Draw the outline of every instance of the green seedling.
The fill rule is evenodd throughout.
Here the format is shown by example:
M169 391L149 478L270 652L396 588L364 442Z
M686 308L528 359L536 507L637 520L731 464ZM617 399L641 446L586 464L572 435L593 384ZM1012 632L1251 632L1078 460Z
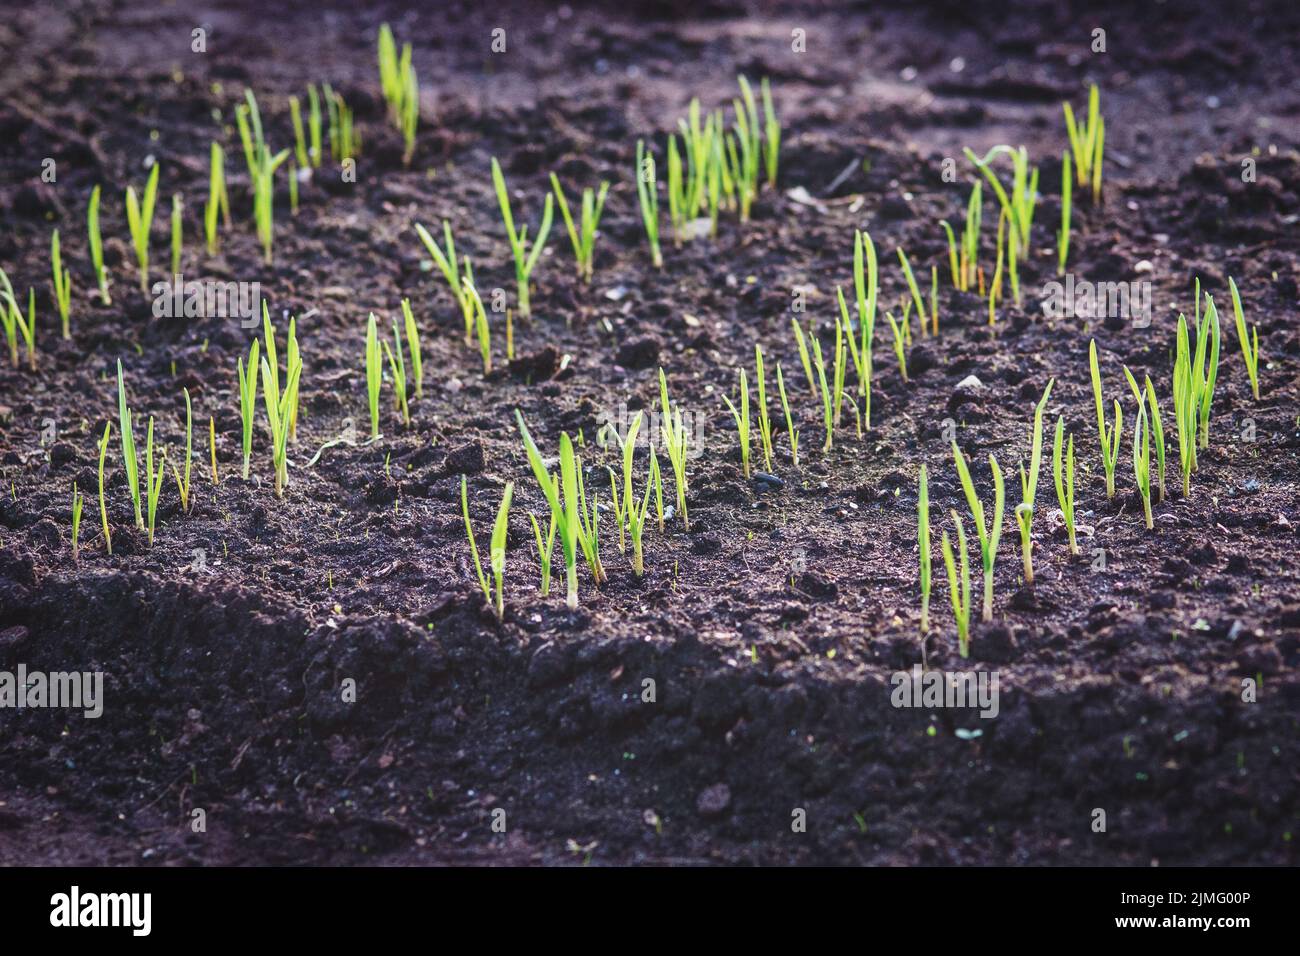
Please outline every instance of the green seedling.
M755 358L756 366L755 373L757 388L759 410L758 423L765 470L770 473L772 469L772 433L766 398L765 374L761 344L755 343Z
M1146 528L1150 530L1154 527L1151 504L1150 437L1145 406L1139 403L1133 439L1132 454L1135 480L1143 505Z
M411 307L409 299L403 298L401 302L401 307L403 314L407 346L410 358L412 379L414 380L415 396L416 400L422 399L422 354L421 343L418 328Z
M928 479L926 465L921 464L918 485L918 529L919 581L921 602L920 629L923 635L929 632L929 607L931 592L931 560Z
M310 158L308 153L306 136L302 119L300 100L296 95L290 95L288 99L295 144L294 156L298 166L305 169L310 167Z
M863 413L866 429L871 429L871 383L873 368L874 329L876 317L878 292L878 266L875 248L869 234L864 231L856 231L854 239L853 273L857 315L860 341L853 344L852 352L859 381L859 395L863 400ZM841 300L841 314L852 339L852 328L847 318L847 310Z
M732 415L737 427L744 477L748 480L751 474L750 465L751 450L750 431L749 394L746 373L742 367L739 371L740 397L740 409L736 408L729 397L724 395L723 400Z
M790 441L792 465L795 469L799 469L798 452L798 430L794 428L791 412L784 384L782 369L778 362L777 369L777 380L780 399L785 418L788 436Z
M63 267L58 230L52 232L51 245L51 256L54 298L60 317L62 336L65 340L70 339L70 322L71 284L69 271Z
M166 456L165 450L161 451L159 462L156 471L154 465L153 448L154 418L150 416L147 427L146 456L146 493L148 522L147 527L147 540L149 548L153 546L155 531L157 507L164 478L165 478Z
M1072 199L1071 166L1069 153L1062 153L1062 190L1061 225L1057 234L1058 250L1058 275L1064 275L1069 249L1071 206Z
M1005 497L1003 477L995 457L990 453L989 459L994 485L994 503L992 525L986 524L984 506L977 496L964 458L954 441L951 448L963 490L975 524L976 532L979 541L984 579L983 621L988 622L992 620L993 597L993 578L997 549L1002 531Z
M254 422L256 406L260 344L258 339L254 338L250 348L247 367L240 356L237 360L237 366L242 432L242 450L243 458L242 477L245 482L249 479Z
M253 203L256 232L263 249L264 262L268 265L272 264L274 223L273 204L275 171L290 157L290 149L284 149L273 155L264 140L259 109L252 90L245 89L246 102L236 108L236 120L244 150L254 197Z
M1074 501L1074 461L1073 436L1069 437L1064 457L1062 453L1064 428L1064 417L1058 417L1055 433L1053 452L1053 475L1058 500L1068 535L1069 554L1078 556L1079 552L1076 540L1076 531Z
M79 557L79 536L82 513L84 505L84 496L78 489L75 480L73 485L71 547L74 563Z
M580 464L573 452L572 443L567 433L562 433L560 440L560 476L555 476L550 473L522 418L522 414L516 409L516 418L530 466L538 483L547 499L558 533L566 569L566 604L571 610L578 607L578 594L576 570L577 555L580 548L587 558L597 585L603 580L598 567L591 559L593 548L587 540L578 489L578 475Z
M287 370L284 391L279 390L278 372L272 366L276 356L268 350L261 360L263 395L272 443L275 496L282 499L288 482L287 461L287 450L291 409L296 405L302 366L300 362L290 364Z
M467 344L473 341L475 317L473 303L465 288L456 256L455 246L449 221L443 220L443 227L445 250L441 248L425 228L417 222L415 229L419 237L443 275L453 296L461 308ZM469 261L466 256L465 261L466 270L472 283Z
M817 373L820 394L823 410L823 421L826 434L822 453L827 453L832 449L834 428L838 425L841 417L846 359L846 352L843 321L837 315L834 361L831 379L827 379L827 371L819 339L815 336L812 337L813 363Z
M192 409L190 392L185 387L184 394L186 406L186 422L184 468L183 473L177 469L173 462L172 471L177 488L183 513L188 513L191 509L191 499L190 494L191 486L192 440Z
M474 565L478 581L485 598L493 609L499 622L504 618L504 575L509 511L511 506L514 484L510 480L506 484L491 535L489 555L491 575L490 580L483 570L469 514L467 499L467 479L462 475L461 498L462 510Z
M1258 402L1260 397L1258 374L1259 350L1258 325L1251 327L1251 336L1247 336L1247 325L1242 307L1240 296L1234 279L1229 276L1229 286L1233 305L1236 329L1240 347L1246 367L1251 387L1253 398Z
M143 293L148 291L149 241L155 206L159 173L159 164L153 163L144 190L142 199L138 198L133 186L128 186L126 193L126 207L129 230L140 271L140 287Z
M492 372L491 341L490 329L484 304L472 281L472 276L466 275L462 280L466 297L472 306L474 318L474 327L476 332L479 351L483 366L485 377Z
M395 407L400 411L404 425L409 428L410 424L410 416L407 398L407 376L401 335L398 324L394 319L393 326L394 347L390 347L386 340L382 343L387 360L394 387L395 399Z
M527 238L527 226L516 232L508 191L499 164L494 156L491 163L493 181L514 260L518 291L519 313L522 318L531 316L529 285L533 271L544 247L551 227L553 215L553 202L551 194L546 195L541 223L534 239L530 244Z
M1081 126L1077 124L1072 108L1067 101L1062 104L1079 187L1086 187L1091 183L1094 205L1101 202L1102 160L1104 149L1104 118L1100 115L1098 87L1094 84L1090 86L1087 123ZM1068 167L1065 174L1068 180Z
M101 521L107 555L112 555L111 536L107 514L104 473L108 445L111 435L111 421L105 427L99 447L98 486Z
M774 107L768 79L764 77L760 83L760 88L764 114L764 161L768 188L775 188L778 170L781 135L781 126Z
M218 223L219 217L223 220L226 230L230 228L229 200L224 173L224 151L218 143L212 142L210 153L210 169L208 197L204 209L204 227L206 248L209 255L215 255L218 249Z
M799 354L806 377L815 399L819 397L818 385L814 375L807 343L807 338L797 319L792 316L791 320ZM809 335L811 334L811 321Z
M893 318L892 313L886 312L886 318L892 333L892 347L898 363L903 383L908 383L905 347L905 336L906 328Z
M964 148L965 155L984 175L994 191L1016 234L1016 239L1019 257L1026 258L1030 247L1030 234L1037 197L1038 169L1029 170L1027 150L1022 146L1015 150L1005 144L993 147L981 160L968 148ZM1012 187L1009 195L991 167L991 162L998 156L1004 153L1011 157L1013 165Z
M971 598L970 572L966 537L960 516L953 510L951 515L956 527L959 562L955 559L947 532L942 532L941 549L945 564L951 603L958 635L959 653L964 658L969 657L969 636L972 607Z
M123 371L120 358L117 363L119 418L121 434L121 451L129 489L134 507L136 527L141 529L145 527L140 495L138 462L134 442L131 411L127 404Z
M583 189L580 211L580 220L575 223L559 180L555 173L550 173L553 191L574 250L578 276L589 284L593 275L594 246L597 230L610 184L602 181L598 194L590 188Z
M419 85L417 75L412 63L412 49L410 43L404 43L399 58L391 29L385 23L380 28L378 40L378 62L382 92L388 107L389 118L403 136L405 147L403 163L409 165L413 155L419 108Z
M620 547L622 540L622 528L624 521L633 546L633 572L639 579L644 573L643 536L648 515L653 478L658 469L653 466L647 477L646 485L639 508L634 497L632 474L636 438L642 421L642 412L637 412L630 424L626 435L622 440L623 486L621 509L618 504L618 496L615 485L610 484L616 512L620 517Z
M170 219L171 233L171 275L175 276L181 273L181 260L183 248L183 222L182 218L183 202L181 194L174 194Z
M925 316L926 312L918 285L908 258L903 248L898 248L897 252L913 302L923 336L926 332Z
M1095 339L1090 341L1089 358L1090 370L1098 428L1101 457L1104 472L1107 498L1114 497L1115 491L1114 475L1119 453L1122 430L1122 410L1118 400L1114 400L1114 418L1111 424L1107 424L1103 407L1102 386Z
M1158 402L1153 384L1149 376L1145 377L1144 389L1139 387L1135 378L1125 365L1124 372L1138 406L1141 407L1144 401L1144 392L1147 405L1150 434L1154 441L1157 463L1157 503L1163 502L1165 495L1165 482L1166 450L1163 424Z
M322 116L320 106L320 98L314 85L310 83L307 90L309 103L308 118L309 157L311 168L319 168L322 161Z
M378 339L376 318L373 313L369 314L365 344L364 361L366 375L368 402L371 425L371 440L380 438L379 415L379 399L382 377L381 352Z
M209 421L209 435L210 459L212 483L214 487L219 485L220 481L218 473L215 446L215 423L214 416L210 416Z
M557 528L555 516L551 514L548 533L544 543L541 530L535 515L530 512L529 517L534 534L539 559L541 578L540 582L539 593L544 597L549 595L552 563L552 557Z
M659 238L659 218L655 161L652 153L646 150L643 141L638 140L636 150L636 170L638 198L644 226L652 253L652 263L655 268L662 268L663 262Z
M101 300L104 305L112 304L108 289L108 280L104 265L102 239L99 220L100 186L96 185L92 190L87 211L87 220L88 234L92 263Z
M687 486L686 467L689 437L683 423L683 414L680 406L670 402L666 375L661 367L659 373L660 395L662 415L661 433L675 478L677 507L682 519L683 527L689 530L689 521L686 502Z
M1042 441L1042 423L1044 411L1054 383L1054 378L1048 382L1042 397L1035 408L1031 430L1030 466L1027 474L1022 461L1020 468L1020 475L1022 494L1021 503L1015 508L1015 515L1020 534L1025 585L1032 585L1034 581L1032 558L1033 547L1032 538L1032 527L1036 506L1036 492L1041 461Z

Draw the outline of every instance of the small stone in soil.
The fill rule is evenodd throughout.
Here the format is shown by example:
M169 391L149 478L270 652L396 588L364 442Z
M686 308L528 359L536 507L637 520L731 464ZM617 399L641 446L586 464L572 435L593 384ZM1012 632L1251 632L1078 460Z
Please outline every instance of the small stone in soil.
M700 815L706 817L719 817L729 809L731 802L731 792L729 786L724 783L718 783L707 788L700 793L697 799L697 810Z
M765 491L778 490L784 487L784 480L775 475L762 472L756 472L753 476L753 481L759 491Z

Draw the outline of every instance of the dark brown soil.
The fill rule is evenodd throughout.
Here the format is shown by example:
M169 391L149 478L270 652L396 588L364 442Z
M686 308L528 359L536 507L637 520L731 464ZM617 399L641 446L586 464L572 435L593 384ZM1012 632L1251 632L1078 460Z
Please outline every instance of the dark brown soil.
M105 671L105 714L96 721L62 710L0 710L0 863L497 863L1294 864L1300 748L1297 269L1300 264L1300 8L1286 1L1101 7L937 2L903 14L836 4L610 4L550 12L539 5L285 4L90 2L11 8L0 26L0 262L19 291L37 288L39 369L0 370L0 669ZM939 218L959 219L972 181L960 148L1024 143L1043 172L1023 309L1003 308L991 335L981 301L943 289L940 336L917 341L904 386L879 323L872 430L860 440L849 423L824 457L820 413L802 377L789 326L792 288L804 285L825 342L837 284L849 284L852 229L872 232L890 309L906 291L893 249L902 244L923 276L947 259ZM544 509L512 421L518 407L545 450L581 429L590 467L616 462L593 445L601 414L655 402L658 364L686 409L703 417L706 454L690 464L690 527L647 534L647 575L639 582L607 533L608 584L597 591L583 571L580 610L541 596L527 512ZM951 417L983 495L997 453L1013 500L1033 402L1054 376L1048 422L1063 414L1077 444L1083 557L1068 560L1047 468L1035 527L1037 588L1024 590L1011 507L998 562L995 623L977 628L970 661L959 659L936 545L935 631L918 637L916 473L927 462L936 536L962 501L942 428ZM134 280L121 197L150 154L162 164L154 272L165 269L170 195L186 195L186 276L261 281L276 317L296 313L305 362L303 412L285 501L273 497L267 437L259 426L252 483L240 482L235 365L251 334L232 319L156 320ZM691 98L729 106L737 73L770 77L786 128L779 189L762 193L750 225L725 216L717 238L665 249L665 269L651 270L631 175L636 138L662 143ZM1088 339L1098 339L1108 394L1129 401L1120 366L1151 375L1167 403L1175 316L1190 309L1192 276L1199 276L1226 316L1211 441L1187 500L1174 490L1144 530L1125 443L1116 498L1104 497L1087 367ZM536 222L551 169L572 187L613 180L590 288L576 282L560 219L535 275L535 319L514 329L520 363L484 379L444 284L428 271L411 225L451 219L484 288L515 286L487 167L501 158L521 221ZM246 85L256 89L273 146L292 144L287 97L327 79L354 105L363 143L356 185L306 185L296 218L280 190L274 267L261 265L232 112ZM1083 279L1154 283L1152 327L1044 320L1037 303L1055 268L1063 98L1082 104L1090 80L1101 84L1107 127L1105 206L1077 203L1070 269ZM184 515L169 477L152 549L134 530L115 436L110 453L113 556L104 554L95 499L98 435L116 415L116 360L125 365L140 445L149 414L174 456L183 445L183 386L195 397L195 509ZM425 337L426 390L405 430L385 400L383 441L315 451L366 415L361 353L367 313L389 320L409 295ZM803 441L798 472L778 428L777 488L743 480L725 395L757 342L787 371ZM385 19L414 44L425 104L415 161L405 170L377 90L374 31ZM924 659L931 667L998 671L1000 715L891 706L889 676ZM458 506L462 472L484 536L506 480L515 480L504 623L497 625L477 589ZM210 139L226 143L237 226L213 259L199 241ZM102 182L114 304L93 298L83 216L92 185ZM1231 274L1263 344L1261 400L1252 400L1227 303ZM49 285L48 233L58 226L75 285L71 341L60 341ZM79 563L70 556L70 488L88 492ZM221 485L208 477L205 430L215 417ZM1107 29L1109 53L1089 52L1092 27ZM190 30L207 26L208 52L190 52ZM507 53L488 53L494 27L506 29ZM942 181L943 158L957 158L960 182ZM806 29L808 53L791 53L792 29ZM1259 681L1257 703L1242 702L1242 679ZM43 158L57 161L57 183L40 182ZM964 398L955 386L972 374L984 388ZM1258 180L1242 183L1241 159L1253 156ZM800 186L824 206L791 200Z

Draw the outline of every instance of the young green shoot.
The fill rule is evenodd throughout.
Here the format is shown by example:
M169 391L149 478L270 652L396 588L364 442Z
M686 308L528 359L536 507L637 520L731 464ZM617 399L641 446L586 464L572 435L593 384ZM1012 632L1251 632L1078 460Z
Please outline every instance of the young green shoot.
M577 275L585 282L590 283L593 275L594 244L597 230L610 184L602 181L598 194L590 188L583 189L579 221L575 223L558 177L552 171L551 180L553 190L573 248L577 265Z
M518 289L518 307L521 318L528 318L531 314L529 284L534 269L544 247L551 228L553 213L553 200L550 193L546 193L541 223L533 240L530 245L527 236L527 226L517 231L515 227L508 190L498 161L493 157L491 161L492 178L515 264L515 270Z
M163 482L165 477L166 455L165 450L161 451L158 466L155 471L153 449L154 418L150 416L147 427L146 454L146 469L147 531L148 546L152 547L154 542L157 507Z
M1163 502L1165 495L1166 450L1163 423L1153 383L1149 376L1145 377L1144 389L1139 387L1135 378L1126 365L1124 372L1139 408L1147 401L1148 420L1151 437L1154 441L1157 464L1157 503Z
M577 555L580 549L587 558L597 585L602 578L591 558L593 553L591 544L587 541L578 489L578 474L580 463L575 458L571 441L567 433L562 433L560 440L560 475L556 476L550 473L523 420L521 412L516 409L516 418L530 466L538 483L547 499L559 538L566 571L566 604L571 610L578 607L578 594L576 570Z
M913 302L923 335L926 333L926 327L925 318L926 312L918 285L908 258L904 250L900 247L897 252Z
M642 412L638 411L632 420L622 441L623 486L622 503L620 520L624 521L633 546L633 572L639 579L644 573L643 536L648 515L653 477L658 469L653 467L648 477L639 507L634 499L632 473L636 438L642 421ZM618 497L616 491L613 496L617 505ZM620 542L622 539L622 526L620 526Z
M923 635L929 632L929 607L931 592L931 559L928 478L926 464L921 464L918 485L918 540L919 562L919 580L921 603L920 628Z
M107 513L106 502L104 473L108 445L111 435L111 422L107 422L99 446L98 485L101 522L107 555L112 555L111 536Z
M964 458L954 441L952 450L960 481L974 521L980 548L984 580L983 621L988 622L992 620L993 606L993 578L997 549L1002 532L1005 498L1003 475L992 453L989 458L994 485L994 501L992 525L986 524L984 506L977 495Z
M419 237L443 275L453 296L460 306L464 324L467 344L472 343L474 331L474 310L472 301L463 285L450 223L444 219L443 228L445 248L441 248L427 230L417 222L415 229ZM467 272L469 272L469 261L466 256L465 263Z
M173 462L172 470L181 503L182 513L188 513L191 509L191 496L192 430L192 408L189 390L185 387L184 394L186 406L186 423L184 464L183 475Z
M60 317L62 336L65 340L70 339L70 322L71 284L69 271L63 267L58 230L52 232L51 245L51 255L54 297Z
M723 400L734 419L738 433L744 477L748 480L751 474L750 464L751 452L749 401L749 393L745 368L740 368L739 373L740 397L740 406L738 410L729 397L724 395Z
M903 383L908 383L905 347L905 328L887 311L886 318L892 333L892 347L898 363Z
M1133 439L1132 454L1135 480L1143 505L1146 528L1150 530L1154 527L1151 507L1150 434L1145 406L1139 403Z
M462 475L461 495L462 511L474 565L480 588L499 621L504 617L504 575L509 511L513 495L513 481L507 481L490 538L489 559L491 579L484 573L469 514L467 498L467 479Z
M954 509L951 514L956 527L959 562L954 559L953 551L947 532L942 532L941 549L944 560L949 588L949 593L958 635L959 654L964 658L969 657L969 634L972 606L968 549L962 520Z
M878 265L874 243L866 231L856 231L854 240L853 273L858 323L861 339L856 350L859 381L859 395L864 399L864 411L865 427L869 430L871 426L871 383L873 364L874 331L877 307L878 289Z
M638 140L636 150L636 177L638 197L643 223L651 249L653 266L657 269L662 268L663 262L659 238L659 218L655 162L653 154L646 150L642 140Z
M238 377L242 433L241 443L243 458L242 477L246 482L249 478L257 392L257 379L259 368L260 341L254 337L250 349L247 367L240 356L237 360L237 373Z
M1112 423L1107 423L1103 407L1102 384L1099 368L1096 343L1095 339L1090 341L1089 358L1090 370L1097 422L1101 457L1104 472L1107 498L1114 497L1115 491L1114 475L1119 454L1122 431L1122 410L1118 400L1114 400L1114 418Z
M764 162L768 188L775 188L778 170L781 135L781 126L774 107L768 79L764 77L760 82L760 87L764 116Z
M1104 120L1099 111L1099 89L1094 83L1090 88L1087 121L1082 125L1077 123L1071 106L1067 101L1062 104L1079 187L1086 187L1091 183L1094 205L1101 202L1102 159L1104 148ZM1068 179L1068 167L1065 173Z
M183 222L182 218L183 202L181 194L174 194L173 198L170 221L171 231L171 245L170 274L174 276L179 274L181 270L181 260L183 248Z
M155 162L152 166L144 188L143 198L138 198L134 186L128 186L126 193L126 207L129 231L139 266L141 292L148 292L149 240L155 206L160 165Z
M296 404L302 367L301 362L290 361L286 371L285 387L282 392L279 387L278 372L274 367L275 355L269 348L261 360L263 395L271 438L274 475L274 490L277 498L283 498L288 479L287 460L287 450L291 410Z
M772 433L766 398L765 372L761 344L755 343L756 378L759 410L758 421L760 438L764 461L765 470L770 473L772 469Z
M984 175L996 194L1002 209L1006 212L1012 228L1016 231L1016 243L1020 258L1027 258L1030 246L1030 234L1037 197L1038 169L1029 169L1027 150L1022 146L1015 150L1005 144L993 147L982 159L978 157L968 148L964 148L965 155ZM991 167L991 162L998 156L1004 153L1010 156L1013 165L1012 186L1010 196Z
M471 304L474 317L474 327L476 334L485 377L491 373L492 369L491 342L491 335L485 306L472 281L472 276L466 275L462 281L466 297Z
M226 230L230 228L229 200L224 173L224 149L215 141L211 143L210 160L209 193L204 208L204 229L206 249L209 255L215 255L218 249L218 219L223 219Z
M1251 394L1255 396L1255 402L1260 401L1260 325L1251 325L1251 336L1245 335L1245 314L1242 310L1242 296L1236 290L1236 281L1230 275L1226 283L1232 294L1232 313L1236 320L1236 339L1242 346L1242 358L1245 363L1245 372L1251 379ZM68 337L68 333L64 332L64 338Z
M554 514L551 515L548 533L544 542L540 526L534 514L530 511L529 518L534 534L538 554L541 576L539 593L544 597L549 595L553 552L557 526Z
M380 438L379 411L379 399L382 377L381 352L377 332L377 322L374 314L370 313L368 320L365 345L364 362L366 375L368 403L371 423L371 440Z
M398 324L394 319L393 326L393 337L395 349L384 340L383 345L394 387L395 399L395 407L401 412L403 423L408 429L410 425L410 416L407 398L407 376L401 335Z
M659 373L660 395L662 415L661 431L675 479L677 508L681 516L684 528L690 529L686 502L687 484L686 467L689 437L683 422L683 414L680 406L670 402L666 375L661 367Z
M129 490L133 501L136 527L141 529L145 528L140 493L138 463L132 425L132 413L127 404L123 371L120 358L117 363L119 418L121 437L121 449Z
M108 279L104 264L102 238L99 220L99 211L101 188L97 184L92 190L87 211L87 223L89 244L92 263L101 300L104 305L112 304L108 289Z
M1033 547L1032 536L1032 527L1036 506L1036 493L1041 462L1043 414L1054 383L1053 378L1048 383L1040 400L1035 407L1031 429L1030 467L1027 474L1023 462L1019 465L1022 494L1021 503L1015 508L1015 515L1020 534L1025 585L1032 585L1034 581L1032 558Z
M84 496L78 489L75 480L73 486L71 547L74 563L79 557L79 536L82 513L84 505Z
M1058 275L1064 275L1069 249L1071 206L1072 199L1071 166L1069 153L1062 153L1062 162L1061 225L1057 234L1058 248Z
M414 383L415 399L422 399L422 353L419 332L411 307L409 299L403 297L401 301L408 352L410 357L411 373Z
M786 423L787 433L790 441L792 465L795 469L799 469L798 450L798 430L794 428L791 412L784 384L782 369L778 362L777 369L777 380L780 399Z
M1076 539L1074 478L1075 474L1074 459L1073 436L1069 436L1064 456L1063 452L1064 421L1063 417L1058 417L1055 433L1053 449L1053 475L1058 501L1067 531L1070 555L1078 555L1079 551Z

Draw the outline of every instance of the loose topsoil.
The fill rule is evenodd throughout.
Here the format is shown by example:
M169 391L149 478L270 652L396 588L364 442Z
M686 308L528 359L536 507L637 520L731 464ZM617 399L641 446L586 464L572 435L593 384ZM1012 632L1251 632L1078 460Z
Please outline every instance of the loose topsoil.
M11 8L0 24L0 261L19 293L36 288L39 367L0 370L0 670L104 672L103 717L52 709L0 710L0 863L501 863L1238 864L1295 863L1300 567L1297 557L1300 8L1289 2L1069 6L1040 3L929 3L894 11L848 4L528 4L176 3L86 1ZM691 525L647 532L645 578L636 580L605 516L602 547L610 581L596 590L583 570L579 610L542 596L527 512L545 509L513 424L516 407L549 455L563 430L584 437L589 492L617 456L594 441L604 416L654 407L660 365L704 442L689 468ZM284 501L274 498L265 427L255 437L254 480L241 481L235 369L253 334L231 318L158 319L136 283L121 194L144 183L148 156L162 164L152 278L164 278L171 194L184 193L185 277L260 282L281 332L293 313L304 358L303 407ZM725 213L716 237L674 247L665 224L664 269L651 269L631 172L636 139L662 144L693 96L729 112L737 73L769 77L785 128L778 188L763 191L748 225ZM1127 423L1114 499L1104 496L1086 355L1098 343L1106 392L1136 413L1120 369L1151 375L1167 410L1175 318L1191 309L1195 275L1223 310L1223 352L1208 449L1184 499L1171 449L1167 497L1146 532L1132 477ZM907 294L894 249L903 245L928 293L930 265L940 267L939 336L915 339L904 385L879 322L871 430L859 439L849 411L830 455L789 327L795 289L828 344L837 284L849 285L853 229L869 229L881 256L882 310ZM515 362L506 364L496 315L497 371L484 379L451 297L411 229L449 219L483 289L516 289L487 168L500 157L520 221L536 224L551 170L573 190L612 180L590 287L576 280L560 217L534 277L534 318L514 326ZM1001 306L992 332L982 300L950 290L940 218L961 219L973 174L960 149L1025 144L1042 174L1023 307ZM996 574L995 622L976 626L969 661L959 658L937 543L932 633L919 636L915 479L927 463L935 538L964 504L950 459L949 423L987 499L992 451L1006 470L1009 508ZM247 86L256 91L272 146L292 145L288 97L326 80L354 107L362 144L354 185L322 168L291 217L280 179L273 266L262 265L232 112ZM1095 80L1106 117L1105 204L1076 195L1070 269L1080 280L1152 282L1151 325L1043 316L1043 287L1055 274L1064 99L1080 107ZM115 433L107 467L113 555L104 552L97 505L98 435L116 416L115 362L123 361L140 447L148 415L176 461L184 445L184 387L194 399L194 510L184 515L168 476L152 548L135 530ZM1069 558L1047 464L1035 524L1037 585L1023 587L1013 514L1033 403L1053 376L1047 428L1063 415L1077 455L1081 557ZM361 349L368 312L389 324L408 295L424 336L425 392L404 429L385 394L381 442L321 446L368 423ZM765 347L777 450L771 480L745 481L724 402L758 341ZM384 20L413 45L424 105L414 162L406 169L377 89L375 31ZM892 706L890 675L919 664L998 673L999 713ZM498 625L478 591L458 505L463 474L482 548L505 481L514 480L504 621ZM214 257L201 249L208 145L226 144L235 225ZM1226 277L1234 276L1262 347L1260 400L1252 399L1231 317ZM92 295L84 208L98 182L113 304ZM57 226L74 285L70 340L59 338L47 255ZM792 396L803 467L793 468L773 375L779 361ZM87 494L79 562L70 552L72 483ZM220 485L212 486L207 459L208 416L214 417ZM981 262L991 263L995 209L987 202Z

